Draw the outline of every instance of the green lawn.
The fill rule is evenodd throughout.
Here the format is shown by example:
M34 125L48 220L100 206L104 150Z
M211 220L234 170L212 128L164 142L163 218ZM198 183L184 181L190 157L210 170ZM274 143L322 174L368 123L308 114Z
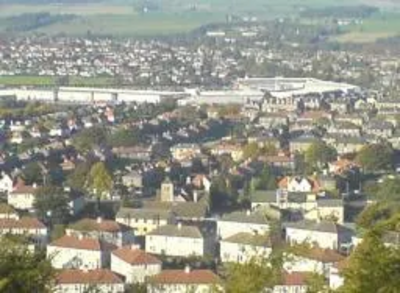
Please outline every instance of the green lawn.
M0 76L0 85L15 86L54 86L55 84L56 78L51 76L24 76ZM114 79L107 77L95 77L91 78L81 77L70 77L70 85L79 86L105 86L115 84Z

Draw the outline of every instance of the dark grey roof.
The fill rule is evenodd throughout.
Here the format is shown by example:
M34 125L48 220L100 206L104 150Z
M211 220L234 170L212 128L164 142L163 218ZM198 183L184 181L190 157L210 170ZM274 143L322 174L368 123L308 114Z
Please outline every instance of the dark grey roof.
M337 234L341 232L346 229L345 227L338 224L332 221L322 221L318 222L314 221L310 221L304 220L306 221L294 222L286 223L283 225L287 228L292 228L296 229L313 231L320 232L333 233Z
M137 209L129 208L121 208L118 212L116 216L116 218L122 218L143 219L163 219L168 220L171 216L171 212L167 210L158 209L144 208Z
M248 223L259 224L268 224L268 221L264 214L260 212L241 211L238 211L223 215L221 220L219 221L232 222Z
M343 207L344 204L342 199L318 199L317 202L318 206L321 207Z
M258 246L270 247L271 245L271 240L269 236L267 235L259 235L248 233L246 233L242 232L244 233L239 233L222 240L223 242L227 242L240 244Z
M155 235L172 236L176 237L195 238L203 238L203 237L198 227L194 226L174 225L164 225L166 226L161 226L149 233L148 235Z

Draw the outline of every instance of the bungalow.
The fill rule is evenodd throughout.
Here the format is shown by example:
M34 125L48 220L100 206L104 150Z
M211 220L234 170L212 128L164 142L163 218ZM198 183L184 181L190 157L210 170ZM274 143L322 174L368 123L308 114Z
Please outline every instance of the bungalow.
M164 270L159 274L149 278L147 288L147 293L170 293L185 292L204 293L208 293L215 292L216 289L221 288L221 281L219 277L210 270L190 270L188 267L184 270Z
M146 252L154 254L185 257L194 256L204 256L212 251L213 246L211 240L204 236L198 227L194 226L184 226L180 223L177 225L168 225L159 227L146 235Z
M54 293L72 293L93 292L121 293L125 292L125 286L123 280L113 272L107 269L83 270L69 269L65 269L57 273L55 281Z
M112 252L111 257L111 270L116 273L117 273L125 278L125 282L129 284L134 283L144 283L147 277L159 274L162 268L162 262L155 257L133 246L125 246Z
M245 263L249 261L254 258L265 257L269 255L272 251L272 247L271 242L269 236L265 235L261 235L249 233L239 233L234 235L220 241L220 258L222 262L232 262Z
M70 225L66 230L66 235L71 236L80 236L87 237L104 241L113 244L117 246L121 246L133 243L135 239L133 231L127 226L121 224L115 221L103 219L99 217L100 218L94 219L82 219L75 223Z
M286 241L290 244L294 244L309 243L317 246L321 248L337 250L351 242L351 236L352 232L345 227L332 221L322 220L324 221L310 221L306 220L301 222L285 223L286 237Z
M65 235L54 241L47 246L47 257L51 260L53 268L60 269L70 268L81 269L97 269L109 265L111 251L116 249L116 246L99 240L80 236L79 237Z
M221 239L225 239L239 233L245 232L246 233L256 233L261 235L269 233L270 227L270 223L263 213L259 212L254 212L248 211L244 212L240 211L236 211L228 214L223 215L222 218L217 221L217 227L218 235Z
M118 212L116 216L116 222L127 226L132 228L136 236L142 236L147 234L159 227L175 223L175 217L173 213L167 210L155 209L143 208L139 209L125 208L121 208Z

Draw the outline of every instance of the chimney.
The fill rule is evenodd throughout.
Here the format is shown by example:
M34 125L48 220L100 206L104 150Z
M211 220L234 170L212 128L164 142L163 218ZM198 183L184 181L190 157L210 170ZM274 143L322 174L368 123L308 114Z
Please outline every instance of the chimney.
M180 221L177 225L178 229L181 230L182 228L182 224Z
M79 234L78 237L79 240L83 240L83 235L81 234Z
M197 203L198 201L198 192L199 191L195 190L193 192L193 202Z
M251 210L247 210L246 213L247 216L250 216L251 214Z
M140 250L140 248L141 248L139 244L131 244L130 248L133 250Z
M37 184L35 182L34 184L33 182L32 187L36 189L37 188Z
M97 217L96 222L99 224L103 223L102 222L102 217Z

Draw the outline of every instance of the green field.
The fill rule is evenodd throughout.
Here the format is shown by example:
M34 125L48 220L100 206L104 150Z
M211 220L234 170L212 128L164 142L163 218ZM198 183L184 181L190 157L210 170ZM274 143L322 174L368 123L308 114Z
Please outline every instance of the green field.
M386 38L400 35L400 14L394 13L382 13L369 19L364 20L362 24L355 25L349 26L346 30L347 32L332 39L341 42L366 43L373 42L381 38Z
M75 19L56 23L26 32L28 34L37 32L49 34L57 34L64 33L74 35L86 35L89 31L94 34L125 36L146 36L185 33L202 25L214 22L225 22L227 14L241 16L255 16L259 19L268 19L280 17L296 17L300 12L310 8L320 8L332 6L343 6L365 4L378 4L383 0L355 0L351 1L345 0L277 0L150 0L158 3L158 10L145 13L137 6L144 0L112 0L106 2L75 4L52 4L28 5L6 4L0 5L0 32L5 31L10 24L4 21L7 17L16 16L26 13L33 13L48 12L54 14L72 14L78 16ZM387 0L384 5L384 9L390 9L393 5Z
M28 76L22 75L20 76L0 76L0 85L13 86L54 86L56 82L56 78L51 76ZM115 79L108 77L92 77L94 78L88 77L69 77L69 85L74 86L110 86L115 84Z

